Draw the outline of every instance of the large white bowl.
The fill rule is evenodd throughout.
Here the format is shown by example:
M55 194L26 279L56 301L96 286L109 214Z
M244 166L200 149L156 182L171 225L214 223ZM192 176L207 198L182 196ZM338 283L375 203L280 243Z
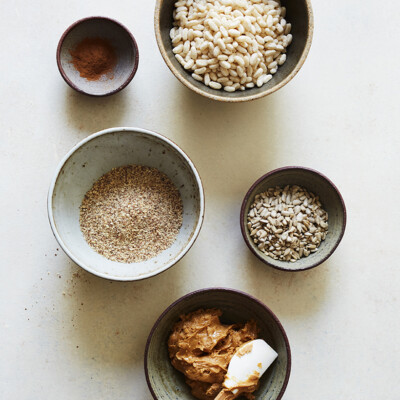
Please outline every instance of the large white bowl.
M169 268L181 259L192 246L200 231L204 215L204 193L200 177L194 165L185 153L173 142L159 134L138 128L111 128L91 135L71 149L61 162L51 183L48 196L48 214L51 227L56 238L62 248L75 263L91 273L104 278L123 281L139 280L156 275ZM93 250L86 242L80 229L79 216L81 203L85 194L99 178L113 168L130 164L143 165L156 168L166 174L180 191L183 203L183 223L176 240L172 246L153 258L143 262L126 264L108 260Z

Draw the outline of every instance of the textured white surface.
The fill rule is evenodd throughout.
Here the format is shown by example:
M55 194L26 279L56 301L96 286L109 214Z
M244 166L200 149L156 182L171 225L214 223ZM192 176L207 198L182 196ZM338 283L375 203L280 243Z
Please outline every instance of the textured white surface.
M180 296L195 289L217 285L242 289L264 301L280 318L288 334L293 354L292 374L284 400L334 400L347 397L353 400L398 400L400 314L399 299L400 278L398 250L399 199L399 55L396 44L400 6L394 0L379 6L371 0L313 1L316 27L310 55L299 75L278 93L253 103L232 105L215 103L191 93L171 75L157 50L153 30L153 1L49 1L2 0L0 6L1 79L0 84L0 206L3 213L0 226L0 354L0 398L24 400L117 399L152 399L145 382L142 361L145 341L153 323L166 306ZM47 190L58 162L73 145L91 133L114 126L137 126L160 132L178 143L190 155L204 181L206 200L206 216L201 234L189 254L176 266L155 278L135 283L113 283L81 271L59 250L45 215ZM344 240L327 263L305 273L286 273L270 269L257 260L246 247L239 231L238 214L243 196L255 179L273 168L289 164L310 166L326 174L340 188L348 209L348 225ZM106 15L122 21L136 36L141 56L137 75L124 91L110 98L92 99L73 92L60 77L55 62L56 43L66 27L79 18L91 15Z

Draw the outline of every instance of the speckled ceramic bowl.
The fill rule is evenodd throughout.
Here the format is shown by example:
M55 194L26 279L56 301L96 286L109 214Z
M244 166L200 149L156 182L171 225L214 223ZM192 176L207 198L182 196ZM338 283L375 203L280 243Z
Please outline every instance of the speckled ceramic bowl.
M281 270L290 271L301 271L316 267L328 259L333 253L339 244L343 237L346 225L346 208L342 197L339 191L333 183L325 176L319 172L309 168L293 166L276 169L266 174L257 180L251 187L245 196L242 204L240 216L240 222L242 234L245 241L250 250L262 261L268 265ZM287 185L299 185L319 196L323 207L328 213L328 229L329 233L316 252L293 263L284 261L275 260L265 254L257 248L252 239L247 224L247 216L251 205L254 201L255 196L260 193L265 192L268 188L278 186L283 187Z
M202 184L197 170L186 154L172 141L156 133L137 128L111 128L92 135L82 141L69 151L58 167L51 184L48 196L48 212L50 224L56 239L69 257L77 264L89 272L104 278L124 281L139 280L153 276L169 268L181 259L195 242L201 228L204 214L204 197ZM115 167L129 164L143 165L156 168L167 175L179 190L183 201L183 224L173 245L155 257L143 262L127 264L111 261L99 254L87 244L80 229L79 216L81 203L85 194L100 177Z
M176 59L172 51L172 44L169 34L173 24L173 11L176 0L156 0L155 15L155 31L157 43L162 56L168 67L177 79L187 87L197 93L211 99L226 102L243 102L258 99L273 93L284 86L295 77L305 62L311 46L314 25L312 8L310 0L282 0L282 5L286 7L287 11L287 21L292 24L293 41L288 48L287 53L287 60L278 70L274 77L266 84L259 88L248 89L244 91L237 91L233 93L229 93L223 90L215 90L194 79L179 63Z
M264 339L278 354L278 358L261 378L259 388L255 393L256 400L280 400L284 393L289 379L291 367L291 356L289 343L285 332L279 320L268 307L253 297L237 290L221 288L209 288L193 292L179 299L167 308L161 315L150 332L145 351L145 372L148 386L155 400L194 400L195 398L191 395L189 386L185 383L184 376L172 366L168 355L167 342L173 326L179 319L180 315L194 311L201 308L217 308L222 310L223 314L221 321L226 324L242 322L254 319L260 328L260 338Z
M104 17L89 17L80 20L71 25L62 36L59 42L57 50L57 64L60 72L63 78L69 86L81 93L93 96L107 96L118 92L127 86L133 78L137 71L139 60L139 51L135 40L133 36L127 28L115 20ZM111 75L107 74L95 81L90 81L80 75L71 62L72 58L70 51L74 49L83 39L90 38L99 38L107 39L115 50L117 58L117 63Z

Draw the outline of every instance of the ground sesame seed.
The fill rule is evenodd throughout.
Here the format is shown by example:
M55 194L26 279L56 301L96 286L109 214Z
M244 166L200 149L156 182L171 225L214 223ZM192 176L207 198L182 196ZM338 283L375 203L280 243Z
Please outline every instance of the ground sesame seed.
M183 220L183 206L181 197L178 190L167 176L155 168L137 165L129 165L113 169L101 177L85 195L80 208L80 227L86 241L97 252L110 260L125 263L141 262L154 257L171 246L176 239Z

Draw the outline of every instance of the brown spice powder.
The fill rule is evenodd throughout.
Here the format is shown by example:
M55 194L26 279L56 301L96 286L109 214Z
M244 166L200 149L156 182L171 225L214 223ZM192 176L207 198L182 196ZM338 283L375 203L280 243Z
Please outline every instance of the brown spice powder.
M80 227L85 239L94 250L110 260L126 263L140 262L154 257L172 245L177 236L183 220L183 206L181 197L178 190L167 176L155 168L136 165L130 165L116 168L101 177L86 194L80 208Z
M72 58L71 62L79 73L81 77L85 78L90 81L94 81L100 79L102 75L108 74L109 79L113 79L112 72L117 62L117 56L114 49L107 39L99 38L84 38L76 47L76 48L70 51Z

